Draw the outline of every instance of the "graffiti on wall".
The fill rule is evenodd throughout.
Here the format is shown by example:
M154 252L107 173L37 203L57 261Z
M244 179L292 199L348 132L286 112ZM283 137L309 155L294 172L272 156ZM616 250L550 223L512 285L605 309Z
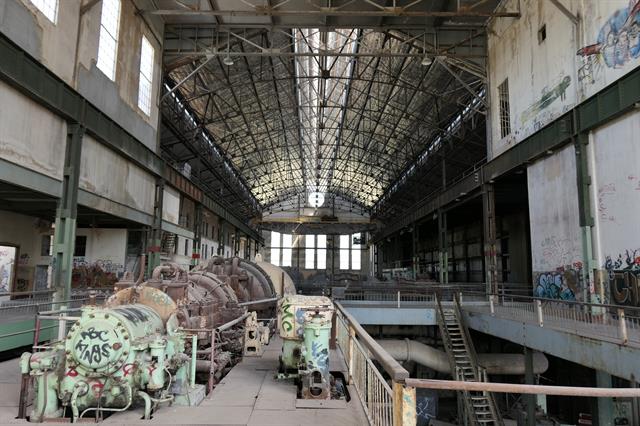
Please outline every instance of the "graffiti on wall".
M580 287L580 282L582 274L582 262L577 262L572 265L568 265L565 267L560 267L555 271L538 273L535 282L534 296L541 298L556 299L574 301Z
M640 248L636 249L629 249L625 250L624 254L620 253L617 257L606 256L604 267L606 271L612 300L616 304L640 306L640 287L639 283L640 269Z
M640 57L640 0L630 0L627 7L618 10L611 14L598 32L596 43L582 47L576 53L582 58L583 63L578 73L580 80L593 84L603 64L609 68L621 68L627 63Z
M521 122L524 124L538 116L542 112L557 100L559 99L562 101L566 100L566 92L571 83L571 76L563 76L555 85L550 88L548 87L544 87L538 100L528 107L521 115Z

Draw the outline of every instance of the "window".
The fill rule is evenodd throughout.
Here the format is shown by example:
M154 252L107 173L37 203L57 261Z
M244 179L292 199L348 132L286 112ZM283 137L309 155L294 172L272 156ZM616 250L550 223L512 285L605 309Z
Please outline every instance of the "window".
M293 243L291 234L282 234L282 262L281 266L292 266L292 247Z
M305 269L326 269L326 235L305 235Z
M305 269L315 269L315 235L305 235Z
M82 257L86 256L87 237L85 236L76 236L75 238L74 257Z
M340 246L339 267L341 270L345 270L349 269L349 261L350 235L340 235L340 240L339 248Z
M281 234L272 230L271 235L271 253L270 260L273 265L280 266L280 246Z
M340 235L340 257L339 266L341 270L361 270L361 264L362 237L360 233L349 235Z
M185 239L184 246L184 256L188 256L188 251L189 239Z
M119 28L120 6L120 0L102 0L102 6L100 30L98 53L97 66L110 80L115 80L115 73L117 54L118 34Z
M53 239L52 235L42 235L41 244L41 256L51 256L53 251Z
M361 233L357 233L352 235L352 240L351 263L351 270L361 270Z
M317 269L326 269L327 241L326 235L317 235L317 248L316 252L317 264Z
M58 4L58 0L31 0L31 3L44 14L45 17L55 24L57 23Z
M507 136L511 133L510 124L510 117L509 94L508 79L505 79L503 83L498 86L499 104L499 113L500 121L501 139Z
M546 40L546 25L547 24L543 25L542 26L538 31L538 40L539 44L540 44Z
M140 60L139 90L138 93L138 106L146 115L150 115L151 109L152 83L153 79L154 59L154 49L146 37L142 36Z

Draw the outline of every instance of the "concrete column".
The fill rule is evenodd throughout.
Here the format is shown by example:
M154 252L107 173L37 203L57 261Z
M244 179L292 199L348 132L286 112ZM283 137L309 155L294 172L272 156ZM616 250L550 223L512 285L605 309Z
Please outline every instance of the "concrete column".
M53 255L55 259L54 278L53 282L56 291L54 297L54 301L65 301L71 298L71 279L73 264L73 255L75 247L77 212L77 204L81 156L82 141L85 128L78 124L74 123L67 126L67 134L63 176L62 194L56 212Z
M535 384L534 376L533 363L533 352L530 348L524 347L525 363L525 384ZM525 395L524 397L526 405L526 411L527 415L526 426L536 426L535 414L536 410L536 395L530 394L532 395Z
M447 226L447 213L439 209L438 214L439 245L439 283L448 283L449 279L448 274L448 249Z
M485 184L483 187L482 197L483 203L483 218L484 240L485 273L486 287L487 294L498 294L498 281L497 248L496 213L495 212L495 194L493 184Z
M609 397L608 398L602 397L597 399L597 423L594 425L601 426L614 426L614 421L613 399ZM611 375L605 372L596 370L596 383L597 387L608 388L612 388L612 379Z
M156 179L154 199L154 207L152 227L151 227L147 244L147 275L150 275L154 268L160 265L161 261L162 227L163 200L164 192L164 179L160 177Z

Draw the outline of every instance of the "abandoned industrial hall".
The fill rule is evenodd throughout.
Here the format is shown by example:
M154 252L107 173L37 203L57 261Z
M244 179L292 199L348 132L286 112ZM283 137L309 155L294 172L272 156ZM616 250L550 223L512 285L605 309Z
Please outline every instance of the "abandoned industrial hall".
M0 424L56 423L257 425L488 426L640 426L640 0L0 0Z

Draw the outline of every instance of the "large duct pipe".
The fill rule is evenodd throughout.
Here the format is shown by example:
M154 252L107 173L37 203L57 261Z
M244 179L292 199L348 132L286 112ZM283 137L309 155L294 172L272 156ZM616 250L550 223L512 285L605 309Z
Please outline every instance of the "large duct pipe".
M376 340L394 359L401 362L408 361L412 361L442 373L452 374L447 354L443 351L439 350L416 341L407 339L403 340ZM521 354L477 354L478 363L486 369L488 374L497 375L525 375L525 357ZM539 352L534 352L533 357L533 366L534 374L543 374L548 368L548 361L545 355Z

